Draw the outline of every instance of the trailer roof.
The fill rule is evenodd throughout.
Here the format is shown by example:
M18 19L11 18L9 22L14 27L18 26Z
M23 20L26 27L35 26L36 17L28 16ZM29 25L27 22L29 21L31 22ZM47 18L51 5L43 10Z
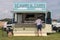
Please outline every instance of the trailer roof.
M50 11L46 11L34 10L22 10L18 11L17 9L17 11L15 10L10 12L17 13L46 13Z

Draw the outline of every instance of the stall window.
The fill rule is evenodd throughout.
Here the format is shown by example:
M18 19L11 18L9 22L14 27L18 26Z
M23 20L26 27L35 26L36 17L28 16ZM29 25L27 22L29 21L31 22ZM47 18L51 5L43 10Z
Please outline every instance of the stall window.
M33 14L26 14L25 20L28 21L33 21L35 17L35 15Z

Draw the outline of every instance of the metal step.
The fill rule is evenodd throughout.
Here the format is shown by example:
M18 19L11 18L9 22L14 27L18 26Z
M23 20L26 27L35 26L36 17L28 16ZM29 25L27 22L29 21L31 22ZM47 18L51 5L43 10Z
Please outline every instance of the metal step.
M35 31L17 31L15 32L14 30L14 36L37 36L37 32ZM46 32L42 32L42 36L47 36L47 33ZM41 36L41 34L38 35Z

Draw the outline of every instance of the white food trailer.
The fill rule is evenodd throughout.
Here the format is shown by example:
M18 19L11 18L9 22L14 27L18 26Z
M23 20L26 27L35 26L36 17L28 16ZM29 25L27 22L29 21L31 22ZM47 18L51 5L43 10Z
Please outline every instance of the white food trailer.
M14 3L14 7L13 11L14 15L14 21L15 23L13 31L14 36L37 36L37 32L36 34L37 30L36 25L35 26L34 22L37 18L38 16L41 17L42 20L44 21L42 30L43 34L42 32L43 36L47 36L47 33L51 33L52 32L51 21L51 13L46 10L46 3Z

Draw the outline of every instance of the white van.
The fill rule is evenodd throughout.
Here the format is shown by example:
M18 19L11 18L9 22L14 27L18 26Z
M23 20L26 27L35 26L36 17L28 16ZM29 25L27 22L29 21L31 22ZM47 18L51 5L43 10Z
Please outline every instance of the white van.
M60 23L58 23L57 22L56 27L60 27Z

